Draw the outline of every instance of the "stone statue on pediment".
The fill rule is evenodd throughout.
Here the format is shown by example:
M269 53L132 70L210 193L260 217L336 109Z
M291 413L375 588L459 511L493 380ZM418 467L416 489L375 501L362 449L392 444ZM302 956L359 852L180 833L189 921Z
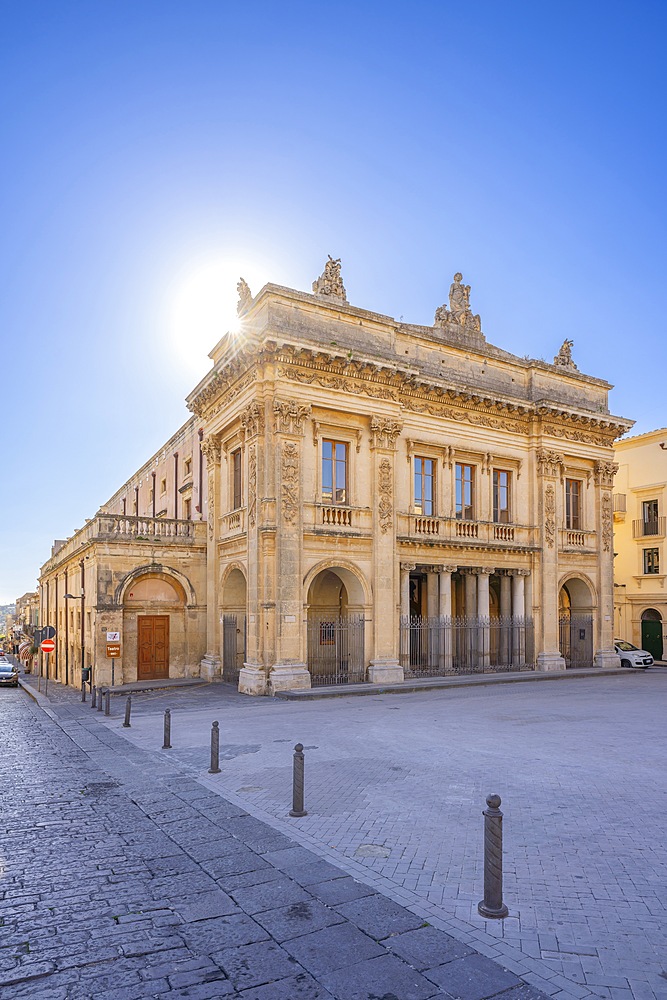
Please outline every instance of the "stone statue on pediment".
M444 326L450 323L455 323L470 331L481 332L481 320L479 315L474 315L470 308L470 294L471 286L462 284L462 274L457 272L450 287L449 296L449 310L444 304L436 310L434 322L434 326Z
M555 365L573 370L579 370L573 360L571 350L574 344L573 340L566 339L563 343L558 353L554 358L553 364Z
M248 309L253 297L250 288L246 281L241 277L237 284L237 291L239 298L237 305L237 314L240 315Z
M347 297L341 274L341 258L334 259L329 255L323 272L320 276L312 285L312 290L315 295L327 298L339 302L347 302Z

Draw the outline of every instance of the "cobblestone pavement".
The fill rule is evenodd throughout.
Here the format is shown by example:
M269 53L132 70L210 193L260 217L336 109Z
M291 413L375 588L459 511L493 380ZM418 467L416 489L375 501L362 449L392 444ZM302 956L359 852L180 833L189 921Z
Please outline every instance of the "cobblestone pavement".
M168 751L152 755L124 740L67 691L53 685L50 701L33 702L23 690L0 690L1 813L0 818L0 995L3 1000L175 1000L238 997L247 1000L422 1000L438 997L466 1000L540 1000L544 996L509 971L323 859L206 786Z
M299 703L245 698L221 685L203 690L148 694L134 698L132 729L120 729L121 719L90 714L157 759L161 754L163 708L173 709L171 762L278 828L419 913L432 924L498 961L548 994L566 1000L590 996L621 1000L667 999L667 846L665 841L667 734L665 722L667 670L659 668L612 677L517 685ZM500 793L505 814L505 899L511 914L505 921L482 921L475 908L482 895L481 810L488 792ZM306 804L308 817L286 820L290 796L292 746L298 739L306 745ZM207 777L209 727L214 718L220 721L222 774ZM113 714L122 716L123 702L117 702Z

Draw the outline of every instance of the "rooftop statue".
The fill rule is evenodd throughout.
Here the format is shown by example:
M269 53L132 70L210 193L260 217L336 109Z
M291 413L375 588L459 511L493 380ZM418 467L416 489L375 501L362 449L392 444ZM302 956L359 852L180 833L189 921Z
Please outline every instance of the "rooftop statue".
M434 326L443 326L449 323L455 323L469 330L481 332L481 320L479 315L473 315L470 306L470 285L462 285L462 273L457 272L450 287L449 296L449 310L444 304L436 309Z
M573 346L573 340L566 339L563 343L558 353L554 358L553 364L573 370L578 370L578 369L572 358L571 350Z
M312 285L312 290L315 295L327 297L339 302L347 302L347 297L346 292L341 275L341 258L334 259L328 254L328 260L325 265L323 273Z
M250 304L253 297L249 286L245 280L241 277L237 284L237 290L239 297L237 305L237 314L240 315L246 311Z

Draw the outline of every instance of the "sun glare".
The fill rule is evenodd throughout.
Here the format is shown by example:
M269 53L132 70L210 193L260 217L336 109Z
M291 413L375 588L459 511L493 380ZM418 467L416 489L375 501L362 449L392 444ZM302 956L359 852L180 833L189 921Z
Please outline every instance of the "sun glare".
M237 314L237 284L240 277L245 278L255 295L263 283L257 273L257 269L246 261L217 258L199 262L183 273L180 281L176 282L173 296L169 306L171 333L174 350L178 363L185 365L194 372L202 373L209 367L208 354L225 334L236 335L242 333L242 325Z

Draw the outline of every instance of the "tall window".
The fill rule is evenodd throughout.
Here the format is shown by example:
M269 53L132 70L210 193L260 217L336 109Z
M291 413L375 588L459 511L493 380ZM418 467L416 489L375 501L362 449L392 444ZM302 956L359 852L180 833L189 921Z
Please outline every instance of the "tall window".
M232 466L232 509L236 510L242 506L242 478L241 455L241 450L237 449L231 454Z
M508 470L493 470L493 520L497 523L510 523L510 496L511 474Z
M347 443L324 439L322 443L322 499L324 503L343 504L348 504L347 457Z
M566 529L579 530L581 527L581 490L582 484L580 480L566 479L565 485L566 505Z
M471 465L456 463L456 519L473 520L474 518L475 467Z
M643 549L644 562L644 566L643 570L644 574L657 574L660 572L659 567L659 549L656 548Z
M435 463L433 459L414 457L414 507L417 514L430 516L434 514Z
M191 519L191 498L185 498L183 506L183 518L187 520Z
M658 534L658 499L644 501L642 505L643 531L643 535L654 535Z

